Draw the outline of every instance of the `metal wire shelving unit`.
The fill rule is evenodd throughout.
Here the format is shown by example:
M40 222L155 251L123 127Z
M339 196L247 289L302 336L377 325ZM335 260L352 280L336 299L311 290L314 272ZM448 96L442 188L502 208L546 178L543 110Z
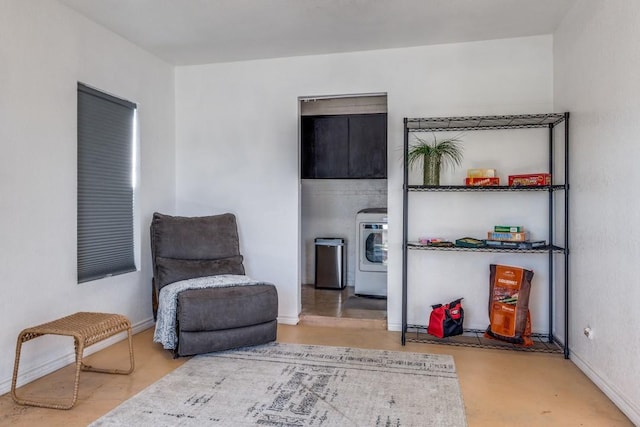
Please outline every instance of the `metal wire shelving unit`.
M407 309L408 287L407 278L409 250L475 252L497 252L527 254L547 254L549 270L549 329L547 333L534 336L541 344L525 351L539 351L563 354L565 358L569 358L568 334L569 324L569 138L569 112L557 113L514 115L454 117L404 118L404 174L403 197L403 256L402 279L402 345L408 342L438 342L451 345L467 345L475 347L524 350L520 347L490 343L485 340L463 339L458 340L452 339L437 340L426 334L426 325L408 325L407 320ZM409 148L409 134L417 132L465 131L548 128L548 171L554 171L554 151L555 145L554 128L564 122L564 183L541 186L492 186L480 187L451 185L437 186L409 185L407 152ZM540 248L522 249L487 247L476 248L444 247L422 245L408 241L408 209L410 193L435 192L530 192L548 192L548 245ZM564 305L563 309L564 321L564 338L562 342L553 334L554 316L553 280L554 258L555 254L561 254L564 262ZM555 244L554 223L555 208L554 203L554 192L564 191L564 229L561 246ZM465 336L478 335L479 331L473 330L465 330Z

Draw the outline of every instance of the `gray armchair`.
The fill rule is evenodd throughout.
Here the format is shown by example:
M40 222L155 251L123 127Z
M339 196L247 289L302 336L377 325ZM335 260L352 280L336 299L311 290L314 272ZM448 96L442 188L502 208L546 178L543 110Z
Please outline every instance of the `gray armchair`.
M178 295L176 318L178 343L175 352L175 356L184 356L270 342L276 339L278 303L277 291L274 285L266 284L182 290ZM226 214L202 217L179 217L154 213L151 225L151 249L153 265L153 310L156 317L160 290L168 284L187 279L224 274L245 274L242 255L240 254L236 220L234 214Z

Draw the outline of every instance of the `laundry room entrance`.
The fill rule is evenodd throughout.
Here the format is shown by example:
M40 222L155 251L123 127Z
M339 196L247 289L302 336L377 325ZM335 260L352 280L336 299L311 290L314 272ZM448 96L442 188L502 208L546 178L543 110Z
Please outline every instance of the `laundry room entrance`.
M300 97L299 102L300 119L301 257L301 298L302 302L301 321L307 323L326 321L330 318L346 319L346 323L357 324L357 319L364 321L372 320L386 327L387 267L387 94L367 94L318 97Z

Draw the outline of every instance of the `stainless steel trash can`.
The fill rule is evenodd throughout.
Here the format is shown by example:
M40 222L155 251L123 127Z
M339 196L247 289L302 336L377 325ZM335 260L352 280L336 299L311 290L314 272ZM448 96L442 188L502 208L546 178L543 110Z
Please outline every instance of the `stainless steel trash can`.
M315 238L315 288L322 288L341 289L345 287L345 239L339 238Z

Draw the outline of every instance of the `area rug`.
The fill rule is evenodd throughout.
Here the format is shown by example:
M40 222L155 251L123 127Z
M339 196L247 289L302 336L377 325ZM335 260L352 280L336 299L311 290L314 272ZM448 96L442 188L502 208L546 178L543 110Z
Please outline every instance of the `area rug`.
M91 426L241 426L255 425L278 426L466 426L464 407L452 356L349 348L271 343L265 345L197 356L94 422Z

